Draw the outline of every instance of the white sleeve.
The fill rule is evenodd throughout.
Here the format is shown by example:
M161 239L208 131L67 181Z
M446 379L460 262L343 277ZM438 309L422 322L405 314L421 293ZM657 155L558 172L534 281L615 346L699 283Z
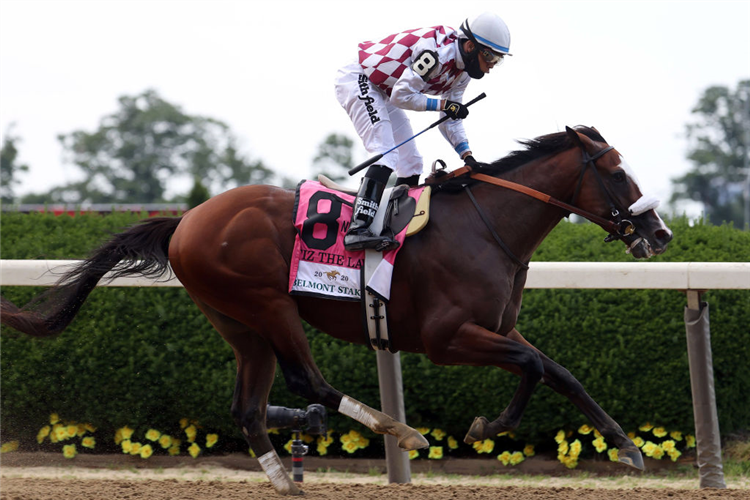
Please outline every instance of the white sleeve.
M450 143L459 156L470 150L466 133L463 124L463 120L448 120L439 125L439 129L444 138ZM457 102L462 103L463 95L470 81L468 74L464 73L459 81L450 92L441 96L446 99Z
M407 66L393 87L390 98L391 103L398 108L415 111L437 111L439 104L439 99L428 97L422 93L430 76L440 72L442 64L438 59L437 47L434 39L423 39L414 46ZM415 68L420 69L422 74L418 73Z

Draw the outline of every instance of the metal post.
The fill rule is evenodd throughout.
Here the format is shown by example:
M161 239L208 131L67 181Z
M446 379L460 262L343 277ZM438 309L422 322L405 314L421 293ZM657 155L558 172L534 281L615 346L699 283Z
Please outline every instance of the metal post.
M406 423L403 395L402 376L400 360L400 354L378 350L377 355L377 362L382 411L399 422ZM407 452L399 449L396 436L384 435L385 441L386 460L389 483L411 483L410 464Z
M719 427L715 396L712 356L710 340L709 315L708 304L700 301L700 292L695 290L687 290L688 305L684 313L686 327L688 356L692 394L700 483L700 488L726 488L723 473Z

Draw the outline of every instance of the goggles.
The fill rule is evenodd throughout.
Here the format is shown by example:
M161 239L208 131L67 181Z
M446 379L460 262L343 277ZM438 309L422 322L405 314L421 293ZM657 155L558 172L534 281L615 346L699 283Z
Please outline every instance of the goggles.
M496 65L501 64L504 60L504 54L499 54L490 50L486 48L481 48L479 52L485 62L491 65Z

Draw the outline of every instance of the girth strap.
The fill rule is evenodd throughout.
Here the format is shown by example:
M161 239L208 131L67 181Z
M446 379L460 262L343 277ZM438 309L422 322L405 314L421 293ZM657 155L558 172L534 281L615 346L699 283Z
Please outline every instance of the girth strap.
M528 265L520 260L507 246L493 228L489 219L483 211L475 198L469 186L466 184L465 189L474 206L493 237L498 244L515 263L525 270L529 269Z

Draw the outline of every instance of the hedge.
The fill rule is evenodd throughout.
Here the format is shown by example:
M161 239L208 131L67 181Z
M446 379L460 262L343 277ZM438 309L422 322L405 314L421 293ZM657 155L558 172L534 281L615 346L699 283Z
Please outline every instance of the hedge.
M32 339L4 327L1 332L0 397L2 434L31 441L52 411L79 421L88 421L111 433L120 426L168 428L184 417L199 421L204 428L241 439L229 414L235 375L234 354L181 289L100 288L94 291L71 326L55 339ZM694 427L683 315L686 299L682 292L666 290L527 290L517 328L548 355L569 369L606 411L628 431L648 421L687 433ZM407 420L414 426L439 427L461 438L477 414L495 418L510 401L519 379L495 367L436 367L424 355L401 353ZM721 430L724 435L750 428L747 396L750 392L750 345L747 334L750 321L750 291L710 291L703 296L709 302L716 388ZM140 219L140 214L63 216L5 213L0 221L2 259L82 259L108 235ZM306 326L313 354L324 376L334 387L374 407L380 407L375 355L365 347L346 344ZM750 234L727 226L715 226L679 219L668 221L676 236L667 253L652 261L750 261ZM563 222L552 232L534 256L537 261L632 261L620 243L603 244L604 233L597 226ZM544 386L537 388L517 433L518 438L537 443L563 428L575 428L588 422L576 407ZM278 370L271 396L272 404L304 408L308 403L288 393ZM3 296L21 305L42 290L38 287L4 287ZM362 427L331 411L331 426L340 430Z

